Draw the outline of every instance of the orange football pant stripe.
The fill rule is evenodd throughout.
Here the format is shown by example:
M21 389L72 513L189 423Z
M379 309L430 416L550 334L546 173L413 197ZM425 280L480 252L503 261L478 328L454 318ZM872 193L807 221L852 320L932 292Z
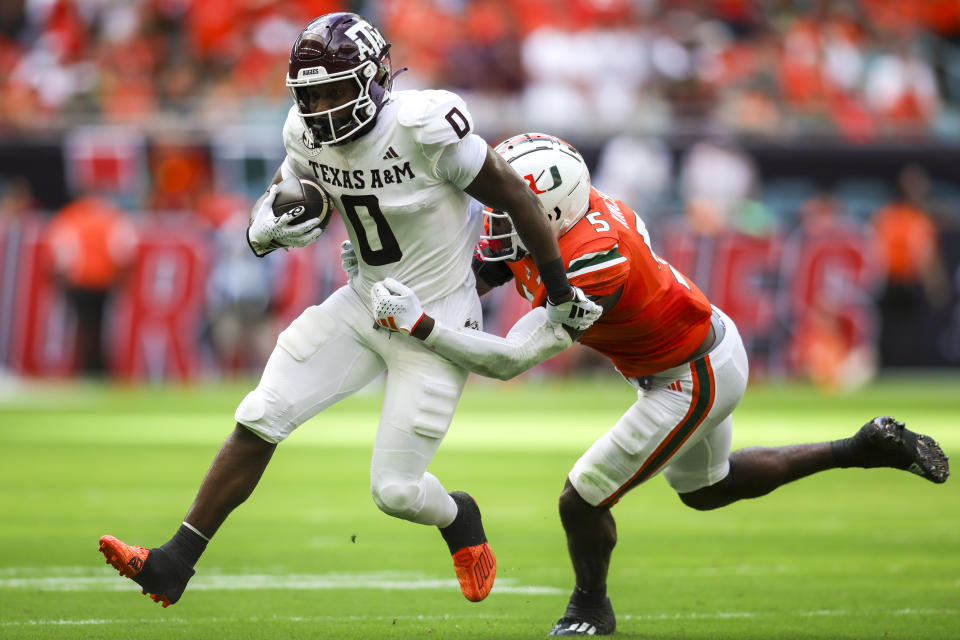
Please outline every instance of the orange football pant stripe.
M600 507L614 505L628 490L650 478L663 467L682 446L703 422L713 405L715 398L715 379L709 355L690 363L693 385L691 393L691 403L684 417L670 432L647 459L631 479L614 492L610 497L600 503Z

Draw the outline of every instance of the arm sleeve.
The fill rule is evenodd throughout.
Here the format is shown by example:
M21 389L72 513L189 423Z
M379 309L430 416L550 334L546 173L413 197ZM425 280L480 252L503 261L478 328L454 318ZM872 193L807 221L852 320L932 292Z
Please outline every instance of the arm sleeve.
M505 338L467 328L451 329L437 320L433 330L424 343L459 366L483 376L504 380L512 378L568 348L572 343L571 337L563 327L548 322L545 308L539 307L524 315L513 327Z

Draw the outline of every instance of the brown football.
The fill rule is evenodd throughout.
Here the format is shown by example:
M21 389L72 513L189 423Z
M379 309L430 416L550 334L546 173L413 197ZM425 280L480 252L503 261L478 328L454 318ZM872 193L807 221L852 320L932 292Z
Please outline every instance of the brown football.
M319 185L310 180L294 177L290 177L278 183L278 190L272 206L274 216L279 217L292 211L296 213L291 224L301 223L313 218L320 218L320 229L325 228L329 223L331 216L331 208L329 196Z

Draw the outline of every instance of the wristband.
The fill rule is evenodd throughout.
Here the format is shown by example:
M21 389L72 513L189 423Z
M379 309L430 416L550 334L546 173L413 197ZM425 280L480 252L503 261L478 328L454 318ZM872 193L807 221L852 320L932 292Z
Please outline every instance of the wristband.
M571 293L572 287L568 281L564 267L562 258L558 258L542 265L537 265L539 270L542 282L547 292L548 301L556 301L565 298Z

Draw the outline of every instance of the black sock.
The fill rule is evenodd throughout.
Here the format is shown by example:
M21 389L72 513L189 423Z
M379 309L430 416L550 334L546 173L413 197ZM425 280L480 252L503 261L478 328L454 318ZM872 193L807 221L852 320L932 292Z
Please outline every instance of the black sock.
M453 522L448 526L440 529L441 534L447 544L451 555L463 548L480 544L487 541L482 527L479 510L475 502L467 493L455 491L449 494L457 504L458 512Z
M183 523L174 535L170 540L159 547L166 553L173 556L192 569L206 548L208 541L203 537L188 527Z
M579 607L592 608L602 605L606 597L606 586L593 590L587 591L576 585L569 602Z
M854 461L853 438L844 438L831 442L831 448L832 454L835 461L840 468L847 468L857 466Z

